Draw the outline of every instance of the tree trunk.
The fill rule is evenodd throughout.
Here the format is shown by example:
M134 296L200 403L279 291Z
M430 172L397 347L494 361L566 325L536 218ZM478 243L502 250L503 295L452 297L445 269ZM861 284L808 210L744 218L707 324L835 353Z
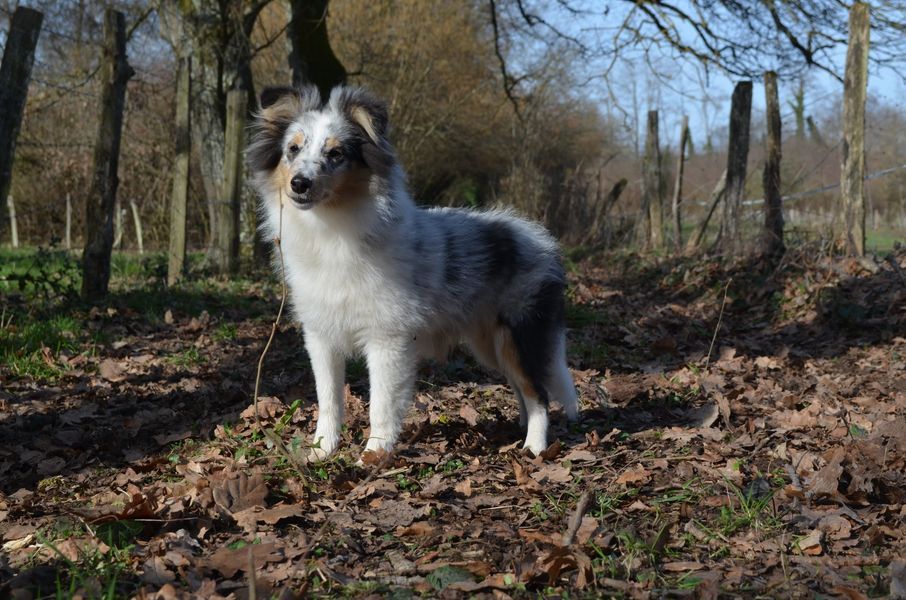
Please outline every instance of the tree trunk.
M83 269L82 295L87 299L98 299L106 296L110 275L110 262L113 237L113 214L118 183L118 166L127 80L135 73L126 60L126 31L124 14L107 8L104 19L104 42L103 57L100 71L102 84L101 101L101 111L95 148L92 184L86 207L86 227Z
M347 74L343 66L335 55L329 43L327 25L328 6L329 0L289 0L291 16L287 31L288 40L290 44L289 65L292 70L292 79L294 87L309 83L317 86L323 98L327 98L332 88L345 82Z
M738 251L741 243L740 234L741 208L746 180L752 93L752 81L741 81L736 85L732 96L729 135L726 189L723 212L721 245L723 250L733 253Z
M864 137L865 133L865 108L868 72L869 32L869 6L863 2L855 2L851 8L849 23L849 39L844 80L843 133L841 180L841 220L843 225L842 242L847 253L863 256L865 252L865 204L864 193L865 159Z
M686 146L688 138L688 116L684 115L682 119L681 130L677 161L677 166L674 187L674 191L671 204L674 244L677 251L682 250L682 224L681 215L682 187L684 168Z
M599 190L597 194L595 215L592 224L584 241L585 243L594 244L607 237L605 229L609 226L605 225L607 215L618 200L620 196L628 184L628 179L622 178L614 184L605 197L601 197L600 191L603 186L603 172L599 172L598 179Z
M803 78L800 77L797 90L794 94L794 101L789 103L794 113L796 126L796 139L804 139L805 131L805 103L804 99L805 93L805 83Z
M167 278L168 286L173 286L182 279L185 269L186 243L186 221L191 151L191 59L187 57L180 59L177 82L176 109L176 141L173 185L171 195L169 223L168 271Z
M776 73L768 71L765 75L765 93L767 129L766 134L766 156L763 174L763 189L765 212L765 221L763 239L763 251L766 256L775 257L782 255L784 251L783 230L784 226L782 208L781 185L781 158L782 152L781 121Z
M192 56L192 128L193 142L198 151L200 172L205 194L210 225L207 240L209 250L213 250L218 223L216 222L224 173L223 161L225 146L226 97L227 90L242 89L248 95L247 106L256 107L251 68L251 47L250 36L258 15L267 2L262 0L239 3L220 0L185 0L179 2L180 20L178 24L166 24L173 31L164 31L183 56Z
M16 142L26 101L34 58L34 54L43 19L43 13L20 5L15 11L12 17L0 68L0 199L6 199L10 192ZM0 240L5 237L4 232L8 221L0 216Z
M648 112L645 152L642 165L642 194L643 210L647 211L646 218L647 223L645 244L648 249L661 250L664 246L663 209L663 180L661 172L661 156L658 135L658 111L654 110Z
M227 105L226 142L224 162L224 177L221 200L218 204L217 226L213 262L220 274L236 275L239 270L239 258L240 246L239 242L243 163L242 159L246 108L246 93L241 90L233 90L228 93Z

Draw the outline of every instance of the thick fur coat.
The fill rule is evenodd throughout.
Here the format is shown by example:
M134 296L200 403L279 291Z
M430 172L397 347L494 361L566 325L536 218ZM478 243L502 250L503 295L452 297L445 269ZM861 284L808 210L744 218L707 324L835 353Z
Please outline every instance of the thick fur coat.
M451 346L464 341L479 361L505 375L520 404L521 421L526 430L525 446L537 454L547 446L548 400L558 400L571 420L577 417L577 395L565 361L564 276L556 243L542 227L503 211L478 212L459 209L416 207L408 191L405 176L389 141L387 112L383 103L362 89L338 86L323 104L316 89L269 88L262 96L262 109L253 123L247 155L268 236L280 238L294 316L301 323L316 382L319 411L311 458L323 458L337 448L343 419L345 358L362 353L369 369L371 432L365 450L390 450L400 434L401 424L413 397L417 363L420 357L444 358Z

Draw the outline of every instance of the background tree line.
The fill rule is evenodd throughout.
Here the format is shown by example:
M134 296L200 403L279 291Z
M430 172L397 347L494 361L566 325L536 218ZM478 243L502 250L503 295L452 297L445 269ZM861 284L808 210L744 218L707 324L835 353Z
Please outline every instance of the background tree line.
M733 2L619 2L603 11L567 1L552 5L514 0L474 0L462 3L295 0L108 2L34 0L26 3L45 14L15 156L10 194L16 201L19 238L33 244L63 243L67 197L72 209L72 245L82 247L101 94L105 7L122 11L126 25L128 63L135 72L128 82L123 126L116 213L122 247L135 247L138 241L127 210L132 203L141 219L145 248L166 248L170 229L169 203L175 162L177 76L181 59L191 58L191 152L186 207L188 247L217 252L218 203L222 203L228 91L242 90L249 115L257 108L256 92L266 85L310 81L325 89L343 80L366 85L388 99L395 142L417 199L422 203L479 206L504 203L544 222L568 244L613 245L646 238L639 225L650 218L643 182L645 117L669 93L656 81L611 68L617 61L630 62L658 47L674 53L675 60L756 80L759 94L764 71L775 68L784 81L802 82L791 98L783 98L784 159L780 164L782 193L793 194L840 180L841 99L817 100L804 73L809 68L844 77L833 53L846 45L848 4L816 2L809 13L801 3L785 1L754 6ZM728 141L725 125L690 131L683 177L683 213L687 228L708 213L708 196L721 177ZM896 107L868 102L866 161L871 169L903 164L906 150L894 134L905 117ZM869 183L869 220L895 225L904 219L903 171ZM902 40L895 35L903 7L891 2L872 8L873 61L894 65ZM833 189L797 199L785 209L793 225L834 227L840 190ZM673 192L680 132L664 126L682 117L661 109L655 121L662 123L657 146L660 201ZM766 125L762 114L751 118L744 199L761 199ZM254 200L245 188L241 204L241 238L246 249L254 247ZM589 80L605 80L609 98L589 91ZM0 7L6 30L17 3L7 0ZM761 209L742 203L742 219L759 220ZM714 123L728 123L728 108L713 105ZM737 234L758 237L757 225Z

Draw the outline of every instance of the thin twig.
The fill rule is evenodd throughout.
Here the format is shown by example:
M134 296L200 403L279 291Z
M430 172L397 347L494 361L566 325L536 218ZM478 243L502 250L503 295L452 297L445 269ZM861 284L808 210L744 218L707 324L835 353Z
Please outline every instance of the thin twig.
M282 244L283 203L283 192L281 188L279 199L280 205L277 236L273 239L280 258L281 272L281 302L268 339L258 361L253 400L253 405L256 427L259 433L272 442L274 446L301 474L304 470L305 465L286 447L278 434L271 430L262 427L258 410L258 404L261 376L264 360L271 346L281 320L287 297L285 266Z
M287 295L286 290L286 282L284 258L281 245L283 213L283 193L281 188L280 197L280 209L278 221L278 235L273 239L280 258L281 272L281 301L277 315L272 325L271 333L261 354L258 362L253 401L256 424L259 433L263 433L257 408L259 393L261 376L264 360L270 348L282 316Z
M247 574L248 586L248 596L249 600L257 600L257 588L255 572L255 564L252 550L254 546L248 545L248 570Z
M714 345L721 326L729 287L732 282L732 276L727 282L726 286L725 286L723 298L719 314L719 318L714 331L705 362L705 366L709 365Z

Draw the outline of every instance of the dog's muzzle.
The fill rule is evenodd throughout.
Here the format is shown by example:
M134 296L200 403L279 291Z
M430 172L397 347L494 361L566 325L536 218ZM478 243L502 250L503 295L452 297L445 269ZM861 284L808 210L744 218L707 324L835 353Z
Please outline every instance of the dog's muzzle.
M311 196L311 190L313 182L310 178L299 175L295 175L290 182L290 187L292 191L290 197L295 206L304 210L310 209L315 203Z

